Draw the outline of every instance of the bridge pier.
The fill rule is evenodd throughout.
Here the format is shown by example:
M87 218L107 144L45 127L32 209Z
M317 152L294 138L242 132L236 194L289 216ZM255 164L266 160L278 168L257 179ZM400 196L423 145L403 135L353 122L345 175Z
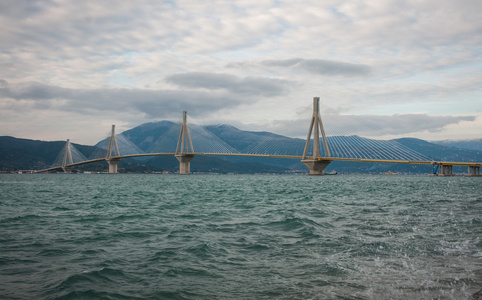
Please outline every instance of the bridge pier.
M109 166L109 170L108 173L111 174L117 174L118 172L118 165L120 161L120 159L116 158L115 158L106 159L106 160Z
M65 150L62 163L62 168L64 172L64 173L69 174L72 172L73 166L66 166L74 163L73 162L73 161L71 149L71 144L69 139L67 139L65 147Z
M115 158L116 156L120 156L120 152L118 146L115 133L115 125L112 125L110 141L109 140L109 145L107 150L107 154L105 159L109 165L109 169L108 173L110 174L114 174L118 173L118 169L117 166L120 162L120 158Z
M178 160L180 164L179 174L186 175L190 174L190 162L195 156L192 144L192 142L187 121L187 111L183 111L183 120L179 137L175 153L175 156Z
M189 175L190 173L190 162L194 157L196 155L192 154L185 154L183 155L175 155L180 164L179 173L181 175Z
M62 166L62 168L65 174L71 174L71 173L73 169L73 167L71 166Z
M480 166L468 166L468 175L466 176L482 176L482 174L480 172Z
M324 170L328 165L331 161L322 160L306 159L300 161L307 167L309 171L309 175L324 175Z
M439 176L454 176L453 171L453 165L446 165L440 164L439 171Z

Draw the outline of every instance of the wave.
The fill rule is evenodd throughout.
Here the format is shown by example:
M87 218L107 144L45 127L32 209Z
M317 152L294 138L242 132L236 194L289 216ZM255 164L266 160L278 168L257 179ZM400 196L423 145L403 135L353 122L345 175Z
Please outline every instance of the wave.
M55 207L51 210L56 211L69 211L73 209L68 207L62 206L57 206Z
M298 238L309 239L322 237L324 230L334 228L332 224L328 222L322 222L316 221L309 217L292 214L294 215L289 215L280 220L267 223L266 226L270 231L276 232L280 234L287 233L295 234Z
M27 189L21 194L7 185L2 186L7 191L0 203L0 293L4 298L27 299L144 299L325 299L444 298L467 299L481 287L480 266L482 248L479 185L473 178L405 178L413 182L413 188L400 187L400 178L382 178L388 183L369 193L365 192L365 185L379 186L380 176L352 176L315 178L306 176L161 176L127 175L102 177L102 182L95 176L81 176L65 185L66 176L58 176L54 194L40 194ZM134 193L146 187L151 188L156 195ZM296 192L292 193L285 187L291 183Z
M65 300L76 299L74 300L81 299L107 299L105 300L116 299L144 299L146 299L142 297L138 297L127 294L122 294L114 292L107 292L99 291L91 289L76 291L71 291L67 293L60 296L56 296L51 300Z
M51 299L115 299L130 299L130 296L117 293L120 285L130 279L121 270L109 268L101 268L103 269L92 271L84 271L80 273L69 276L47 292ZM116 291L116 293L105 291L107 290Z
M71 250L69 249L65 249L58 248L54 249L44 249L37 253L38 256L55 257L57 257L63 255L70 254L71 252Z
M0 224L4 224L16 222L21 221L25 221L39 219L43 218L44 217L39 215L33 214L26 214L28 215L23 215L19 216L11 217L3 219L0 220Z

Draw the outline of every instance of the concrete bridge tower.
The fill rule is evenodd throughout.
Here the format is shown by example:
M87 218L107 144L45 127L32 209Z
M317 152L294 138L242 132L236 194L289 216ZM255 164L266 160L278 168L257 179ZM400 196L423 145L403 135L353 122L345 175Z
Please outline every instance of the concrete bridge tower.
M187 121L187 111L183 111L183 120L180 134L175 153L175 156L178 160L180 164L180 169L179 174L184 175L190 174L190 162L195 156L192 144L192 142Z
M120 158L114 158L120 156L120 154L116 138L115 131L115 125L112 125L111 135L109 144L106 157L105 159L108 163L109 167L109 174L115 174L118 172L117 167L120 161Z
M305 146L301 162L309 169L309 175L323 175L326 167L332 160L323 160L320 154L320 137L319 135L321 131L326 157L330 157L330 153L319 110L319 97L313 97L313 113ZM307 153L311 137L312 131L314 136L313 139L313 153L312 157L307 157Z
M62 168L64 172L65 173L70 174L73 168L72 166L66 166L72 164L73 164L72 154L71 149L71 144L69 139L67 139L65 147L65 150L62 162Z

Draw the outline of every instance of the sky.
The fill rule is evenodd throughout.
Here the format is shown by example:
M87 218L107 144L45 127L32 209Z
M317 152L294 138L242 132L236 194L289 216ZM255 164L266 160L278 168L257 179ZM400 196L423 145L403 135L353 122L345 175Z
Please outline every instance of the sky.
M55 0L33 1L2 0L0 6L0 135L42 140L70 140L76 143L92 145L108 136L112 123L121 132L144 123L164 120L181 121L183 109L188 111L189 122L199 124L229 124L244 130L269 131L288 136L306 138L312 111L312 97L320 97L320 112L328 134L353 134L380 139L411 137L433 140L482 138L482 0L445 0L281 1L259 0L224 1L81 1Z

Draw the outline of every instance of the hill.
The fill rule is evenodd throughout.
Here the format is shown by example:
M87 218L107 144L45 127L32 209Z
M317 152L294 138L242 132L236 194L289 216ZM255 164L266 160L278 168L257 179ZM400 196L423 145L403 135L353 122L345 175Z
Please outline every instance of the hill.
M303 139L292 138L268 132L244 131L228 124L201 126L189 124L194 146L196 152L248 153L267 154L276 146L276 154L293 155L302 155L305 143ZM58 155L65 144L63 141L50 142L21 139L10 137L0 137L0 170L42 169L49 167ZM296 159L219 156L197 156L191 163L191 171L196 172L237 173L280 173L297 171L306 172L304 165ZM168 152L174 153L181 125L168 121L161 121L143 124L123 132L118 139L121 154ZM482 161L482 151L464 149L441 145L414 138L401 138L394 141L419 153L435 161ZM380 173L389 171L405 173L432 173L432 167L425 165L393 164L381 163L341 162L330 163L326 171L334 170L345 173ZM179 166L175 157L159 156L153 157L123 159L119 165L119 172L144 172L177 171ZM341 145L357 147L370 155L376 155L376 150L361 146L360 137L351 136L349 137L329 137L330 148L335 149ZM90 158L105 156L105 150L109 140L102 140L94 146L74 144L81 153ZM102 162L95 165L82 166L83 170L107 171L107 164ZM458 168L455 172L466 172L465 168Z
M23 139L7 136L2 136L0 139L0 170L24 170L48 168L57 157L65 144L65 141L58 141L48 142L36 140ZM94 147L74 144L82 153L90 154Z
M43 141L17 138L8 136L0 136L0 171L35 170L49 168L59 155L65 145L65 141ZM144 172L161 171L155 167L138 165L138 162L132 159L127 159L122 161L119 167L121 170L131 172ZM103 162L76 167L76 170L105 172L108 169L107 164ZM77 144L72 145L85 156L89 157L100 150L96 147Z
M218 149L240 153L271 154L269 149L276 145L276 154L293 155L302 155L305 143L303 139L292 138L268 132L244 131L228 124L201 126L190 124L191 133L194 147L196 152L214 152ZM306 172L305 166L298 160L275 158L237 157L212 157L207 161L199 155L191 163L191 171L197 171L208 172L217 170L239 172L280 172L288 170ZM148 152L174 152L181 125L166 121L147 123L123 132L124 136L143 151ZM482 161L482 154L478 151L469 150L434 144L420 139L410 138L394 139L394 141L425 156L430 160L441 161ZM356 173L379 173L389 171L407 173L432 173L432 167L425 165L392 164L378 163L332 162L328 167L327 171L335 170L339 172ZM360 142L358 137L330 137L329 142L331 146L342 145L354 145ZM161 158L155 158L145 163L177 170L177 162L172 159L170 164L161 164ZM229 163L234 163L244 165L259 164L253 169L238 168ZM455 172L467 172L462 168L456 168ZM210 144L214 151L207 148L206 144ZM272 171L268 166L279 168ZM364 147L365 152L374 151Z
M432 143L440 145L445 146L463 149L472 150L482 151L482 139L474 139L470 140L450 140L432 141Z

